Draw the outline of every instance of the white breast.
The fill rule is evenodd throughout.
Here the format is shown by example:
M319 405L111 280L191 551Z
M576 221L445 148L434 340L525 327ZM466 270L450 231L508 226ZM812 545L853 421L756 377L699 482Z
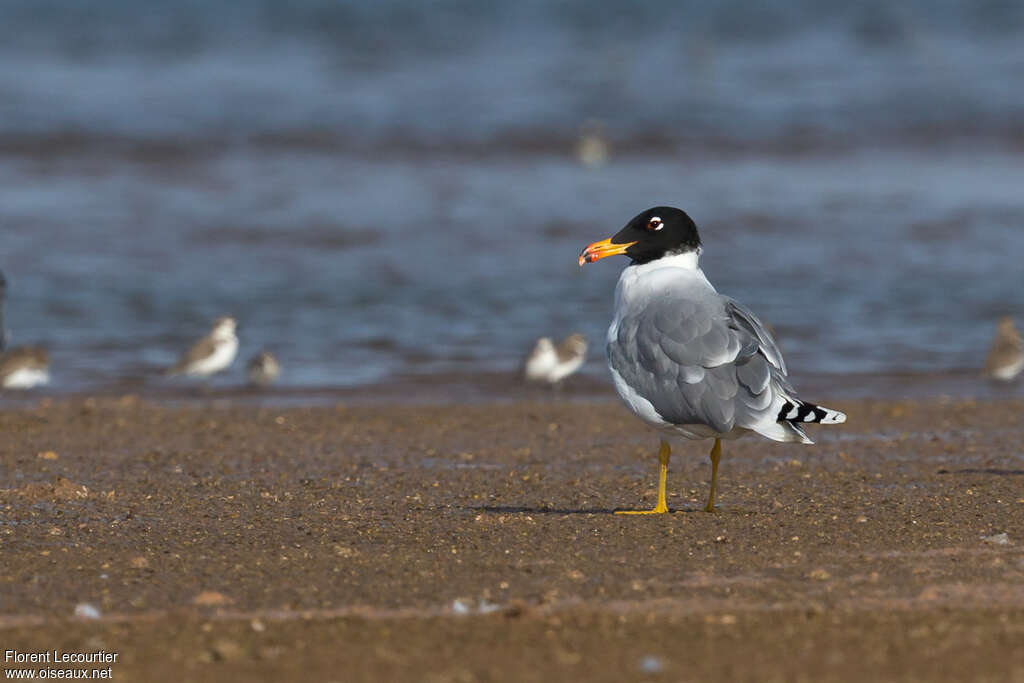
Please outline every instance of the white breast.
M548 382L556 383L573 374L584 362L584 358L582 355L573 357L566 361L556 361L555 366L550 370Z
M991 374L994 378L1005 381L1013 380L1024 368L1024 353L1015 360L1015 361L994 369Z
M548 381L550 375L557 365L558 361L557 354L553 346L549 345L539 345L525 362L524 373L527 379L531 381Z
M185 370L187 375L204 376L214 374L226 368L233 362L238 350L238 338L233 336L217 342L213 353L208 356L193 363Z
M3 388L12 389L28 389L40 385L46 385L49 381L49 376L47 368L33 367L25 367L16 369L3 377L2 382Z

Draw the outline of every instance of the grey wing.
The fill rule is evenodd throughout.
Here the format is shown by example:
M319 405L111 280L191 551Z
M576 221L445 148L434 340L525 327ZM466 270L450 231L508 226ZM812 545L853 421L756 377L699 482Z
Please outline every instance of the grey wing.
M216 346L213 340L209 336L203 338L194 344L182 359L180 365L187 366L202 360L214 354L216 350Z
M211 355L215 352L215 344L211 338L207 336L194 343L192 347L186 352L174 366L168 368L167 373L172 374L183 372L191 365Z
M734 299L723 297L727 311L733 324L738 328L757 338L760 352L770 363L780 371L783 376L788 375L788 371L780 350L773 336L762 322L748 309Z
M737 427L753 429L757 425L770 425L776 423L778 395L792 391L785 376L785 366L777 346L769 333L755 316L732 300L713 293L698 300L671 298L655 299L634 315L622 318L615 339L609 340L608 352L612 365L626 383L649 401L664 420L677 425L705 424L717 432L726 433Z

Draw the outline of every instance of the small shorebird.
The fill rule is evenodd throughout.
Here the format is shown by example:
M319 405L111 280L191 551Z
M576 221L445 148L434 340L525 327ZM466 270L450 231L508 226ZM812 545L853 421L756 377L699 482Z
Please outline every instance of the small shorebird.
M3 315L6 296L6 280L4 274L0 271L0 387L7 389L28 389L49 382L49 359L47 351L40 347L15 347L5 351L8 336Z
M617 235L585 247L579 258L580 266L620 253L632 259L619 278L615 299L615 314L606 338L610 369L617 392L636 416L662 432L658 504L650 511L620 511L624 514L666 513L666 475L671 451L668 438L713 439L711 485L706 511L713 511L722 440L754 433L775 441L810 443L801 423L838 424L846 421L845 414L800 400L787 378L787 368L773 338L756 316L740 303L717 292L697 264L702 246L695 224L684 211L669 207L654 207L634 217Z
M993 379L1001 381L1012 381L1024 368L1024 340L1015 326L1012 317L1004 316L998 322L995 336L984 366L984 374Z
M280 364L276 358L271 352L264 350L259 353L250 360L247 366L247 374L250 384L260 386L266 386L271 384L277 380L280 374L281 370Z
M182 357L177 363L166 371L166 375L177 375L181 374L198 377L208 377L229 367L236 356L239 342L235 332L237 323L232 317L221 317L215 321L210 333L195 343Z
M46 349L39 347L26 346L12 348L0 355L0 387L7 389L28 389L49 383L49 357Z
M567 337L556 347L549 337L543 337L537 340L534 348L525 361L523 370L525 378L532 382L543 382L553 386L578 370L585 360L587 345L586 338L582 334L576 333Z
M599 120L587 119L580 127L578 140L576 145L575 154L578 161L585 166L593 168L603 166L608 162L610 155L610 146L605 135L604 125Z

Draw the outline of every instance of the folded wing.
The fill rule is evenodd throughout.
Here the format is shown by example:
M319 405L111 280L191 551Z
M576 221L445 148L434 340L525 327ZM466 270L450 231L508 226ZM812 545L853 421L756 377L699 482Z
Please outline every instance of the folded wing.
M805 441L806 437L798 426L777 420L778 413L786 398L795 394L786 376L786 366L774 339L757 317L736 301L711 291L701 295L652 297L642 308L622 316L615 337L609 340L608 352L611 363L626 383L651 403L663 420L675 425L705 425L722 435L736 428L753 430L773 439Z

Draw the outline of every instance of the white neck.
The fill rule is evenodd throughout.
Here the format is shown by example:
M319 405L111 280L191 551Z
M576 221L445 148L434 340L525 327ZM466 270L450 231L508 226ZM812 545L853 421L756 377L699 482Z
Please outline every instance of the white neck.
M629 298L639 292L644 295L653 287L668 283L689 282L699 287L715 291L699 266L700 250L666 256L647 263L627 266L620 276L616 291L617 299Z
M637 265L629 266L636 269L638 273L646 272L663 268L679 268L693 271L699 269L699 260L701 249L677 254L667 255L653 261Z

